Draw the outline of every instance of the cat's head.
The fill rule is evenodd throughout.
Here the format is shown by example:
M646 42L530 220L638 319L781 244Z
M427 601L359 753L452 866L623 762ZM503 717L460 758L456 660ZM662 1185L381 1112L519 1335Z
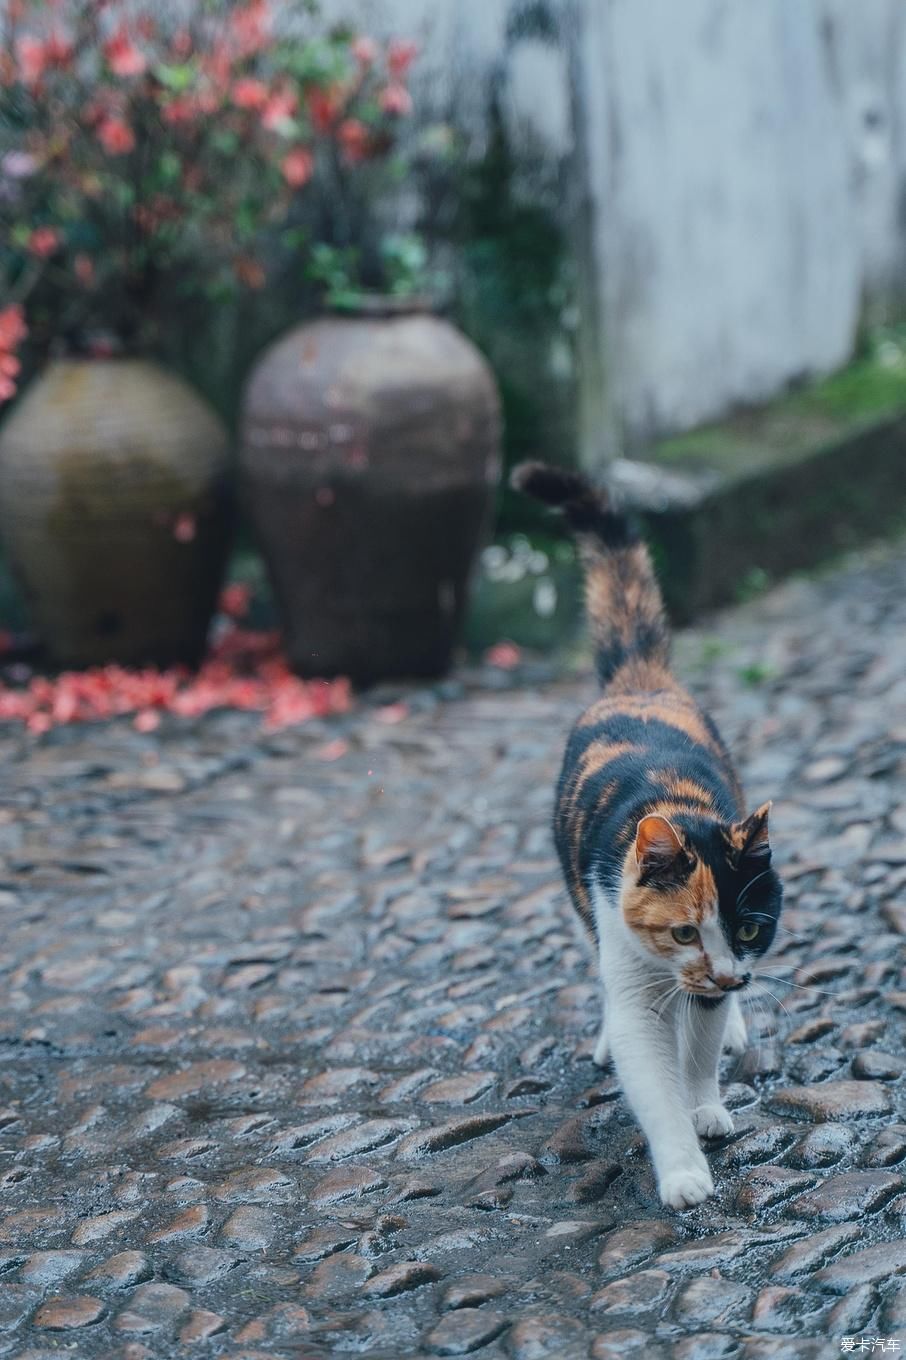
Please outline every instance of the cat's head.
M766 804L741 823L723 824L692 815L678 815L670 820L660 815L647 815L638 824L635 841L626 856L621 891L622 916L638 946L663 962L685 992L714 997L747 985L755 961L772 945L782 902L782 885L772 865L767 821L771 804Z

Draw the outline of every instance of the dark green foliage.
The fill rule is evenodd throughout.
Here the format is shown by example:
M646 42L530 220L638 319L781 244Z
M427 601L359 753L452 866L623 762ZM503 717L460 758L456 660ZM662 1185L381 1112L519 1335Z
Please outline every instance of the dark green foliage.
M573 337L563 319L573 300L572 272L558 210L558 173L539 155L520 159L513 153L504 124L497 91L490 99L487 150L480 159L463 164L457 178L456 210L449 231L457 252L457 283L454 318L487 355L495 370L502 397L505 423L504 448L507 469L525 458L545 457L558 461L572 461L576 436L576 396L572 371L563 379L552 372L552 353L558 342L570 357L568 368L572 370ZM505 489L501 497L501 527L507 529L546 524L545 516Z

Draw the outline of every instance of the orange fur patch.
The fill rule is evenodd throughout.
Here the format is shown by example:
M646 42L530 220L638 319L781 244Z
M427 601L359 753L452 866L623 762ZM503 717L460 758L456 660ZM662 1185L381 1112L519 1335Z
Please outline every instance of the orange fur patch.
M658 953L666 955L677 953L683 948L674 941L670 932L674 926L688 924L698 927L716 911L717 889L713 874L708 866L698 861L685 883L675 889L656 888L650 884L632 886L624 890L622 901L624 918L630 927L646 936ZM633 846L628 853L626 880L633 881L636 875L635 850Z
M772 804L768 802L763 804L743 822L735 824L730 831L730 842L737 851L746 848L751 852L767 847L769 843L769 815Z
M614 743L593 743L582 755L577 773L570 787L568 794L569 805L565 815L570 815L572 810L580 800L586 783L614 760L632 751L639 750L630 742L616 742ZM613 786L609 784L608 789L602 790L598 800L599 808L613 791Z
M663 788L668 799L676 805L691 804L698 808L712 809L713 805L713 795L696 781L676 775L663 777Z
M723 757L724 753L716 742L691 698L678 689L666 689L640 694L611 694L609 691L583 714L578 725L584 727L596 725L616 716L622 716L663 723L683 733L696 743Z

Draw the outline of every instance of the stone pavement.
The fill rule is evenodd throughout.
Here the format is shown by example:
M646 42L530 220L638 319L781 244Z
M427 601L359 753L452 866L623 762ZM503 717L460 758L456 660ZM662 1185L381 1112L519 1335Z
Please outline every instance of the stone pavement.
M485 1360L830 1356L848 1336L906 1337L906 1145L903 940L906 919L906 555L901 548L778 592L679 640L680 667L709 703L743 761L752 801L774 796L777 852L789 885L785 930L752 1013L753 1045L727 1078L738 1130L713 1148L717 1198L680 1216L659 1207L648 1163L612 1077L589 1063L599 1010L588 956L576 937L553 860L547 821L563 736L590 683L485 673L410 693L407 717L372 700L341 722L266 737L246 715L222 715L140 736L127 723L31 738L5 732L0 817L0 1354L22 1357L278 1357L479 1355Z

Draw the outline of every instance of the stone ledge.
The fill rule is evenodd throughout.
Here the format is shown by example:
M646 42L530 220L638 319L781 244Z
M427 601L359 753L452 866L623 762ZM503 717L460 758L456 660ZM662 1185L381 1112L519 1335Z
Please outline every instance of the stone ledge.
M640 515L657 563L665 596L672 615L682 623L705 610L743 598L752 589L906 526L906 374L886 375L883 391L871 410L826 400L858 370L858 366L822 385L700 431L657 444L640 459L614 461L608 470L611 484L621 501Z

